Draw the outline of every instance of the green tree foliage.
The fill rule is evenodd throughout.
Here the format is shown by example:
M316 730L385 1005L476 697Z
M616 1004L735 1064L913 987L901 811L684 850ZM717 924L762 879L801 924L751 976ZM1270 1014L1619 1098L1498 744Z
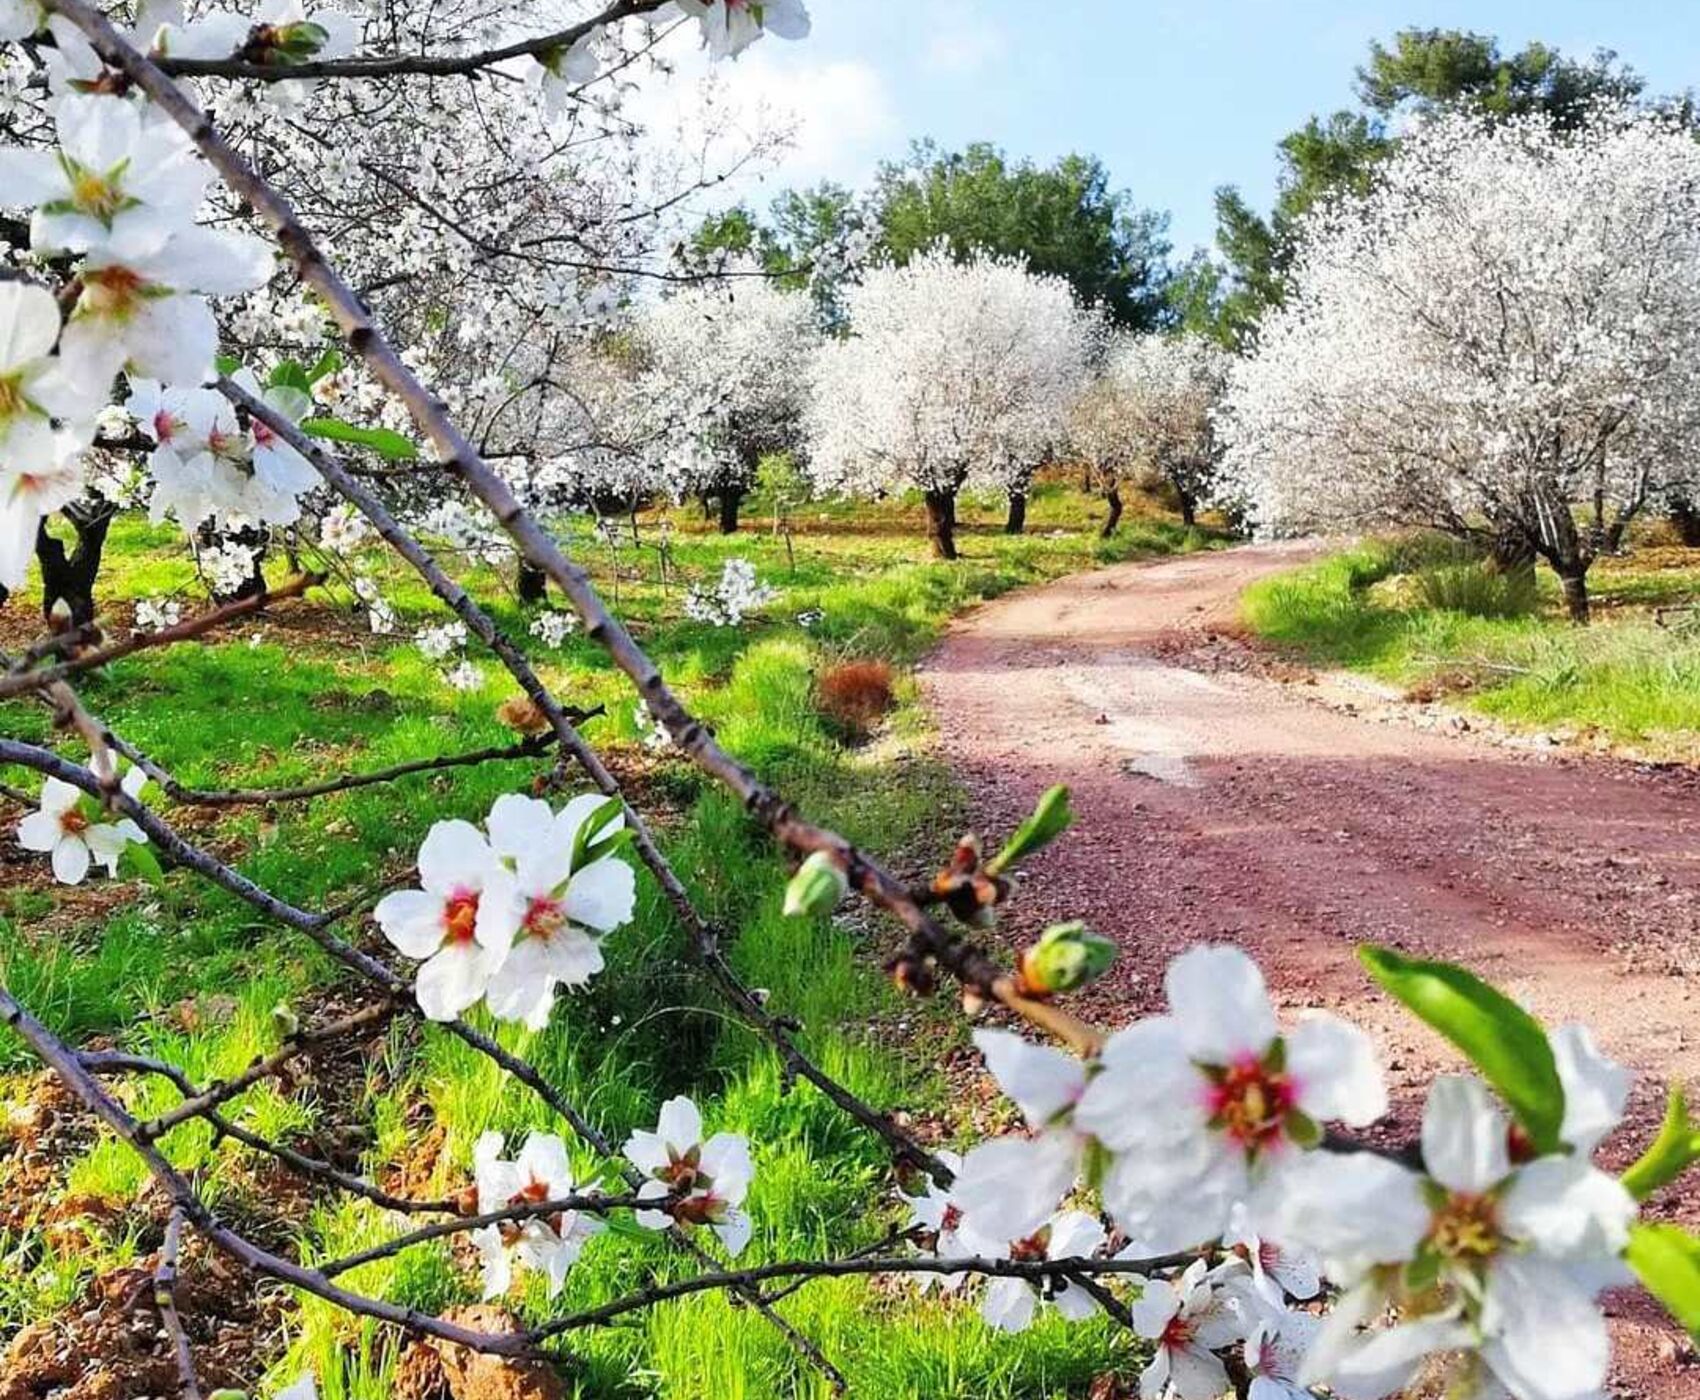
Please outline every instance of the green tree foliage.
M1315 117L1278 143L1279 174L1275 204L1267 217L1253 210L1236 188L1226 186L1216 192L1218 263L1188 268L1177 281L1173 304L1184 326L1230 344L1243 343L1267 307L1280 301L1300 219L1321 200L1339 193L1361 193L1373 179L1375 168L1396 144L1389 125L1397 118L1465 105L1494 116L1541 111L1566 128L1580 123L1589 105L1599 99L1633 100L1643 95L1644 81L1605 50L1582 62L1566 58L1557 50L1535 42L1508 56L1493 37L1459 30L1411 29L1399 32L1390 45L1372 42L1368 62L1357 70L1356 90L1361 110L1339 110L1326 117Z
M1135 207L1128 192L1112 189L1106 168L1096 157L1071 154L1044 168L1030 161L1013 161L993 144L976 143L959 152L946 152L930 141L915 144L907 161L882 166L870 201L883 248L900 263L942 239L958 258L979 247L1001 255L1023 257L1033 271L1065 277L1084 301L1102 304L1119 324L1135 329L1153 329L1171 320L1164 294L1168 277L1167 214Z

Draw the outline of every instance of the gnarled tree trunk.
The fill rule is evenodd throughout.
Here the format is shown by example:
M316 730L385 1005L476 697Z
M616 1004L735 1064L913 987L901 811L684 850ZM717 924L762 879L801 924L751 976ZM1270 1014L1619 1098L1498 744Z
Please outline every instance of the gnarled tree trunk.
M1123 503L1118 486L1112 485L1104 491L1103 495L1108 507L1108 513L1100 531L1100 537L1107 539L1114 535L1118 527L1123 511Z
M1590 620L1590 605L1586 584L1586 565L1558 570L1564 600L1569 620L1579 625L1586 625Z
M521 602L528 604L540 604L546 600L547 592L547 576L544 571L523 560L519 564L516 579L516 592Z
M95 616L94 586L114 511L106 502L78 502L64 508L62 514L75 530L75 544L68 552L64 543L49 532L45 517L38 526L36 551L43 582L42 606L44 619L77 628L92 622ZM63 610L56 620L55 611L63 604Z
M1675 528L1682 545L1689 547L1700 547L1700 506L1687 496L1672 496L1668 503L1668 517Z
M928 537L934 557L951 560L958 558L955 536L956 520L956 494L954 490L933 490L925 493L928 527Z
M739 523L739 513L742 499L745 493L744 488L737 486L724 486L717 491L719 533L726 535L736 533Z
M1027 499L1025 492L1012 491L1009 493L1007 518L1005 525L1005 534L1015 535L1024 533L1026 519Z

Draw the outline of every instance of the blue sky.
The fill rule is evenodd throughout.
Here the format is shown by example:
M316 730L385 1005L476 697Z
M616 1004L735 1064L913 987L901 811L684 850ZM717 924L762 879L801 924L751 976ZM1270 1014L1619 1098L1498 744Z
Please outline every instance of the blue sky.
M1498 35L1508 48L1537 37L1575 55L1610 46L1662 91L1700 86L1700 0L1236 0L810 0L815 34L798 44L765 39L744 55L729 76L736 87L796 116L797 146L781 167L743 194L760 204L772 188L830 177L857 184L882 157L901 153L911 137L930 135L951 146L982 138L1044 161L1072 148L1097 153L1140 203L1171 210L1173 240L1182 252L1213 237L1212 193L1219 184L1236 183L1262 208L1273 191L1275 141L1311 114L1349 104L1353 73L1372 39L1412 25L1468 28Z

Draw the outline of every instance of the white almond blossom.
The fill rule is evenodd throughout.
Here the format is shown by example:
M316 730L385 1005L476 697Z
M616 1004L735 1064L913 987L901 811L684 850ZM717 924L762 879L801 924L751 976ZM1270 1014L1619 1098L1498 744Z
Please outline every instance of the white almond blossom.
M176 625L182 618L182 608L179 600L170 597L158 599L142 599L137 602L134 612L134 626L138 631L154 632Z
M66 374L64 366L52 354L62 328L56 299L46 288L21 281L0 281L0 460L17 451L29 451L25 436L40 437L51 434L50 418L81 424L91 423L109 386L103 382L78 383Z
M1325 1256L1329 1276L1347 1287L1306 1359L1303 1380L1329 1384L1357 1400L1379 1400L1412 1384L1432 1355L1462 1398L1507 1393L1519 1400L1584 1400L1603 1385L1611 1355L1605 1321L1593 1300L1598 1288L1620 1276L1617 1263L1637 1208L1622 1184L1594 1167L1584 1151L1513 1160L1511 1126L1479 1080L1443 1075L1432 1084L1422 1123L1422 1172L1373 1154L1312 1155L1291 1172L1265 1208L1283 1237L1307 1243ZM1391 1305L1402 1313L1393 1327L1375 1326Z
M1282 1308L1288 1298L1306 1302L1316 1297L1322 1288L1321 1261L1309 1251L1284 1247L1258 1235L1251 1226L1249 1213L1242 1202L1232 1210L1224 1244L1244 1258L1250 1267L1254 1285L1273 1307Z
M1076 1056L1050 1046L1035 1045L1008 1031L980 1030L973 1039L1002 1090L1021 1108L1034 1137L1005 1136L981 1143L967 1153L953 1189L966 1218L967 1227L976 1237L1004 1240L1027 1237L1043 1225L1082 1172L1090 1138L1075 1127L1074 1110L1087 1089L1089 1067Z
M578 1210L561 1210L550 1215L489 1225L476 1230L471 1237L480 1254L485 1300L503 1297L512 1285L514 1261L545 1274L549 1298L555 1298L587 1240L603 1229L600 1219ZM502 1159L503 1139L499 1132L489 1131L480 1136L474 1154L478 1212L482 1215L512 1207L537 1206L585 1193L576 1183L566 1149L559 1136L531 1132L514 1160Z
M1065 1277L1047 1275L1038 1280L1002 1276L988 1281L981 1303L981 1316L990 1326L1006 1332L1024 1332L1042 1305L1050 1305L1069 1320L1081 1320L1095 1313L1100 1305L1082 1285ZM1080 1211L1071 1210L1058 1213L1032 1233L993 1251L997 1256L1022 1261L1089 1259L1099 1250L1107 1236L1099 1219Z
M148 838L134 820L125 816L113 822L98 821L87 815L83 791L53 776L44 780L39 810L25 818L17 828L18 843L28 851L51 853L51 865L56 881L70 886L82 883L92 864L100 864L115 878L125 847L130 843L145 844ZM148 779L140 768L130 768L119 784L128 797L136 798Z
M1095 1135L1115 1157L1102 1185L1105 1206L1122 1230L1162 1253L1220 1237L1236 1204L1247 1199L1260 1181L1315 1143L1326 1120L1364 1127L1386 1113L1386 1092L1372 1044L1362 1031L1331 1015L1312 1011L1283 1035L1258 968L1242 951L1224 945L1193 948L1170 964L1166 978L1170 1015L1141 1020L1110 1037L1101 1056L1101 1070L1086 1088L1073 1114L1078 1129Z
M1304 1359L1320 1326L1320 1320L1310 1312L1282 1311L1267 1316L1255 1326L1245 1342L1244 1366L1251 1379L1247 1400L1313 1400L1314 1392L1301 1381Z
M489 982L487 1001L494 1014L540 1030L547 1023L558 986L580 987L604 967L600 938L634 917L636 879L629 863L608 854L585 862L580 839L588 821L610 801L597 793L574 797L558 814L540 799L506 793L493 804L488 820L491 848L503 861L489 885L489 898L501 901L516 932L513 946ZM624 827L623 817L616 815L600 834L608 836Z
M924 1180L920 1194L898 1193L910 1212L909 1229L921 1232L926 1237L925 1250L936 1258L946 1259L970 1257L984 1253L988 1245L965 1231L963 1208L952 1186L943 1186L929 1177ZM935 1285L946 1291L955 1291L968 1277L962 1273L939 1275L922 1273L916 1281L924 1292ZM940 1150L936 1155L955 1178L960 1175L963 1163L958 1153Z
M759 582L753 564L741 557L724 561L721 576L713 587L708 589L691 588L684 601L684 613L687 618L721 627L739 627L747 614L771 601L777 594L775 589Z
M13 590L24 582L34 551L41 519L76 499L84 491L85 471L81 453L86 441L66 430L43 432L27 431L16 436L0 459L0 586Z
M578 620L575 615L556 611L549 611L541 614L531 622L528 632L549 647L558 649L564 645L568 637L577 630Z
M1241 1343L1258 1326L1263 1314L1248 1283L1243 1266L1235 1263L1213 1269L1202 1259L1194 1261L1175 1281L1147 1279L1130 1309L1137 1334L1155 1343L1153 1358L1140 1375L1141 1400L1170 1396L1183 1400L1216 1400L1230 1387L1226 1367L1216 1352Z
M33 207L31 246L37 254L98 254L106 261L119 263L157 253L171 237L192 221L210 180L210 171L175 124L152 116L133 103L114 96L78 94L63 99L56 114L57 148L0 148L0 199L13 206Z
M700 1112L692 1099L678 1095L663 1104L655 1131L634 1130L621 1151L647 1179L638 1194L649 1199L673 1198L664 1209L636 1211L636 1222L647 1229L663 1229L673 1225L709 1225L731 1256L737 1256L748 1243L754 1227L742 1207L753 1174L747 1138L724 1132L704 1140Z
M810 19L803 0L674 0L679 9L699 22L704 43L713 58L734 57L768 31L788 40L804 39L810 31Z
M385 936L405 956L422 961L414 990L422 1012L432 1020L452 1020L483 997L493 975L504 960L519 923L504 883L505 873L485 836L467 821L451 820L434 823L417 855L421 889L397 891L383 897L373 914Z
M70 372L81 380L124 372L188 387L202 383L214 374L218 332L212 311L201 295L232 295L257 288L271 276L274 256L266 243L252 236L191 226L177 230L157 249L120 260L103 251L89 254L78 274L83 287L61 337L60 353Z

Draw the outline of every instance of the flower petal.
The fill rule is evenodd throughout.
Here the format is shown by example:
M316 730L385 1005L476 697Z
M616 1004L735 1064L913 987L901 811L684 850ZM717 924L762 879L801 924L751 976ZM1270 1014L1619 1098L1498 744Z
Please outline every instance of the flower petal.
M1619 1181L1595 1168L1585 1158L1552 1156L1533 1161L1516 1172L1501 1202L1502 1221L1514 1237L1551 1256L1582 1261L1615 1258L1628 1243L1629 1230L1639 1207Z
M1513 1393L1527 1400L1581 1400L1596 1393L1607 1377L1611 1347L1604 1318L1587 1294L1570 1279L1563 1268L1534 1256L1505 1255L1496 1260L1489 1274L1480 1325L1489 1336L1481 1351L1491 1368Z
M1069 1053L1047 1046L1035 1045L1010 1032L995 1030L975 1031L973 1041L986 1060L986 1065L1005 1093L1021 1107L1031 1127L1042 1128L1077 1101L1086 1086L1085 1067L1079 1059Z
M79 838L72 836L60 839L53 848L51 864L55 878L61 883L72 885L80 884L87 875L91 862L89 847Z
M475 893L481 890L493 864L489 846L481 832L468 821L454 819L434 823L419 850L417 865L423 887L432 893L446 895L461 891Z
M1453 1192L1477 1194L1487 1191L1510 1173L1507 1123L1481 1081L1466 1076L1444 1075L1434 1079L1427 1098L1421 1130L1423 1161L1429 1175Z
M443 901L441 896L420 890L403 890L386 895L374 908L373 915L381 930L393 946L407 957L418 959L430 958L443 942Z
M1249 956L1235 947L1217 945L1194 947L1168 965L1166 986L1171 1012L1193 1059L1210 1064L1227 1064L1249 1056L1262 1057L1278 1031L1262 973Z
M1559 1027L1549 1035L1565 1097L1564 1114L1560 1132L1562 1140L1580 1153L1591 1153L1601 1140L1617 1126L1623 1115L1634 1075L1599 1052L1587 1027L1572 1022Z
M1299 1108L1316 1121L1339 1120L1357 1128L1369 1125L1387 1113L1388 1096L1372 1040L1362 1029L1325 1012L1308 1012L1287 1038L1287 1069L1297 1084Z
M573 922L605 933L630 921L635 911L635 874L631 866L623 860L607 857L594 862L572 875L563 903L567 915Z

